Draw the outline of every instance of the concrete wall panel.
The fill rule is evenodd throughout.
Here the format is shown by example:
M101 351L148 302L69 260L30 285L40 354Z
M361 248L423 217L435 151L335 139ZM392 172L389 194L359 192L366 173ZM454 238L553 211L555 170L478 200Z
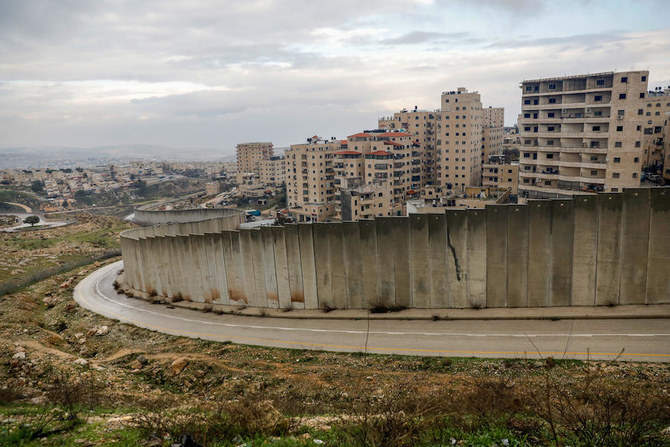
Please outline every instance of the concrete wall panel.
M411 306L415 308L426 308L430 307L430 293L431 289L430 266L430 260L426 254L429 253L429 231L428 216L420 214L413 214L409 216L410 218L410 240L412 300Z
M286 247L285 240L285 227L272 227L272 234L274 245L275 266L278 292L279 307L283 309L287 309L291 307L291 295Z
M379 217L375 219L377 255L376 257L377 289L378 287L377 305L386 308L391 308L395 306L395 265L393 239L393 217Z
M454 211L447 211L446 215L447 223L447 248L446 257L447 285L449 296L449 307L454 308L464 308L468 307L467 293L467 260L468 248L467 244L468 240L467 229L467 213L463 210L458 210Z
M446 214L430 214L428 217L428 239L430 266L430 308L445 308L449 307L449 298L447 280L447 223Z
M599 194L597 199L599 218L597 267L596 286L596 305L606 305L619 304L619 299L621 266L622 232L623 198L621 194L615 193L605 193Z
M552 205L550 201L529 201L528 206L529 220L528 251L528 307L542 307L550 305L551 276L550 278L552 256L551 251L552 246L551 241Z
M314 229L313 234L314 252L318 301L320 308L330 308L334 307L331 292L331 261L329 244L328 223L314 223L313 226Z
M507 307L528 307L528 206L524 205L511 205L508 210L507 258L507 286L508 290L507 295Z
M359 222L342 222L345 268L345 272L347 280L347 289L348 307L354 309L359 309L366 308L364 284L363 263L360 250L360 243Z
M646 300L648 304L670 303L670 276L669 272L670 260L670 188L655 189L651 191L650 233L649 238L649 256L647 270Z
M468 227L467 236L467 242L468 252L466 256L466 277L468 290L467 293L467 307L478 308L486 306L486 297L487 289L486 284L487 268L486 264L487 260L487 231L486 227L487 223L487 210L474 210L466 210Z
M317 309L319 308L315 262L315 258L313 236L313 228L312 224L302 223L298 225L298 230L300 245L300 249L302 273L304 292L304 304L306 309Z
M649 244L650 210L651 189L647 188L641 189L626 189L623 194L624 201L622 253L620 299L620 304L646 304L647 263Z
M552 306L568 306L571 304L572 282L572 267L574 232L574 208L572 200L552 200L551 251L551 285L549 303Z
M254 277L256 294L253 306L264 307L268 307L265 270L263 245L261 237L261 230L257 228L252 230L251 231L251 235L253 250L253 255Z
M364 300L363 305L367 308L374 307L378 302L377 271L377 254L376 231L376 225L374 220L363 220L358 222L359 226L360 242L360 251L362 263L363 280Z
M297 309L304 309L305 294L304 290L299 232L297 224L286 224L284 227L286 248L287 262L289 277L289 282L291 302L291 307Z
M274 250L274 246L273 229L270 227L261 227L260 230L265 281L266 298L268 307L273 308L279 308L279 299L276 269L276 262Z
M492 205L486 207L487 215L487 224L486 228L487 234L487 274L486 278L487 290L486 307L505 307L507 300L507 258L508 208L503 205Z
M411 300L410 265L409 217L393 217L392 234L393 238L394 254L395 306L405 308L410 306Z
M251 306L255 306L257 302L256 297L256 285L254 273L252 230L246 229L241 229L239 233L239 251L241 263L242 283L244 291L244 295L246 299L245 303Z
M344 256L344 245L342 224L336 223L328 223L327 227L329 242L329 250L331 266L331 296L333 307L341 309L346 308L348 300L347 293L347 281Z
M598 225L597 196L575 196L574 203L574 230L572 281L572 299L571 304L577 306L591 306L595 304L596 264L597 255Z
M244 268L241 254L240 239L240 233L233 231L226 231L222 233L222 239L224 254L224 262L226 271L226 275L228 287L228 295L230 304L244 304L248 303L244 281Z

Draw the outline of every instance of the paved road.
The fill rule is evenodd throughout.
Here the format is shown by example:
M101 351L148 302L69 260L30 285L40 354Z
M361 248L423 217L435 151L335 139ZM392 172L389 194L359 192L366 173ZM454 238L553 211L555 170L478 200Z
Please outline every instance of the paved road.
M112 284L123 263L119 261L98 270L82 280L75 290L75 299L83 307L113 319L169 334L219 341L275 347L340 351L432 356L531 358L551 356L556 358L670 362L670 321L666 319L636 319L568 320L553 321L543 320L480 321L373 320L285 319L222 315L157 305L117 294Z

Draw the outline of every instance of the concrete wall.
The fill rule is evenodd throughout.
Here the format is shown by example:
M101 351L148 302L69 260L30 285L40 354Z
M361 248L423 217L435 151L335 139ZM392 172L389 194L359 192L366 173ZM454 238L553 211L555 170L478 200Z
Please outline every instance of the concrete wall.
M578 306L670 303L670 188L628 190L623 193L578 196L573 200L530 201L527 205L492 205L483 210L450 210L443 214L419 214L406 217L386 217L355 222L302 224L239 230L239 215L194 222L184 222L125 231L121 242L127 281L133 288L150 293L196 301L273 308L318 309L347 308L441 308Z
M241 210L220 208L215 209L199 208L195 209L175 210L164 211L156 210L151 210L141 207L134 210L133 222L143 226L177 223L197 222L214 219L221 217L238 216L240 223L245 216Z

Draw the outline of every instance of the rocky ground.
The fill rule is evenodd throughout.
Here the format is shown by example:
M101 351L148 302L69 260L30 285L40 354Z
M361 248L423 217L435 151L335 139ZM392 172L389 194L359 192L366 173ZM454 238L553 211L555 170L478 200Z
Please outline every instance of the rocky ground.
M427 358L334 353L263 348L180 338L136 328L94 315L78 306L71 297L76 282L102 264L96 263L53 276L0 299L0 445L173 445L187 432L203 445L348 445L352 446L453 445L670 445L666 427L670 426L670 366L663 364L600 362ZM72 240L113 238L119 228L103 218L98 223L86 222L61 230L55 243L34 249L12 247L3 261L58 256L57 251L109 248Z

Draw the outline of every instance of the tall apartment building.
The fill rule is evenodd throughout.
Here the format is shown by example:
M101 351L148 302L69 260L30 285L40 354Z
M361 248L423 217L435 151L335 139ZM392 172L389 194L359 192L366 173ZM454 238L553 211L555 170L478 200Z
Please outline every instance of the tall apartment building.
M437 185L439 189L453 189L462 191L465 186L481 185L482 141L483 121L480 95L475 92L469 92L464 88L460 88L456 91L443 92L441 98L441 108L433 111L415 109L410 111L404 109L390 117L383 117L378 120L378 126L382 128L405 131L412 135L412 140L418 155L421 174L420 184L423 189ZM501 108L496 108L491 111L491 122L497 126L504 116ZM500 127L500 141L498 141L498 130L492 132L496 138L496 142L502 151L502 135L503 127Z
M457 91L442 92L441 109L437 116L436 135L436 156L437 176L436 183L441 186L462 191L467 186L481 186L481 177L482 105L480 95L476 92L470 92L465 88L460 87Z
M643 160L642 133L648 74L647 70L616 73L611 72L522 81L522 113L519 119L520 137L520 157L519 186L521 196L534 198L568 197L579 192L620 191L626 187L639 186Z
M504 108L500 107L490 107L482 109L482 144L481 149L482 163L488 163L490 155L496 155L501 154L503 150L504 128Z
M659 166L664 164L663 159L669 143L664 136L666 128L670 119L670 87L663 89L659 89L648 92L646 101L644 107L644 122L643 127L644 131L643 142L643 146L645 158L645 165L649 167ZM670 168L670 165L665 164L665 168Z
M259 173L259 162L262 160L266 160L273 156L273 144L270 142L252 142L248 143L241 143L236 146L237 162L238 173Z
M411 111L404 109L390 117L383 117L378 119L378 127L381 129L387 129L391 131L402 130L410 134L414 148L415 156L418 160L417 165L420 169L420 186L422 187L435 184L436 176L435 143L436 111L420 110L416 107Z
M286 173L285 158L282 156L272 156L266 159L261 159L258 163L258 180L264 185L275 186L279 186L285 183Z
M290 212L295 216L297 221L306 222L324 221L334 215L336 206L336 189L334 185L335 174L333 169L335 153L343 149L342 141L338 140L322 140L315 136L309 143L291 145L285 154L287 203Z

